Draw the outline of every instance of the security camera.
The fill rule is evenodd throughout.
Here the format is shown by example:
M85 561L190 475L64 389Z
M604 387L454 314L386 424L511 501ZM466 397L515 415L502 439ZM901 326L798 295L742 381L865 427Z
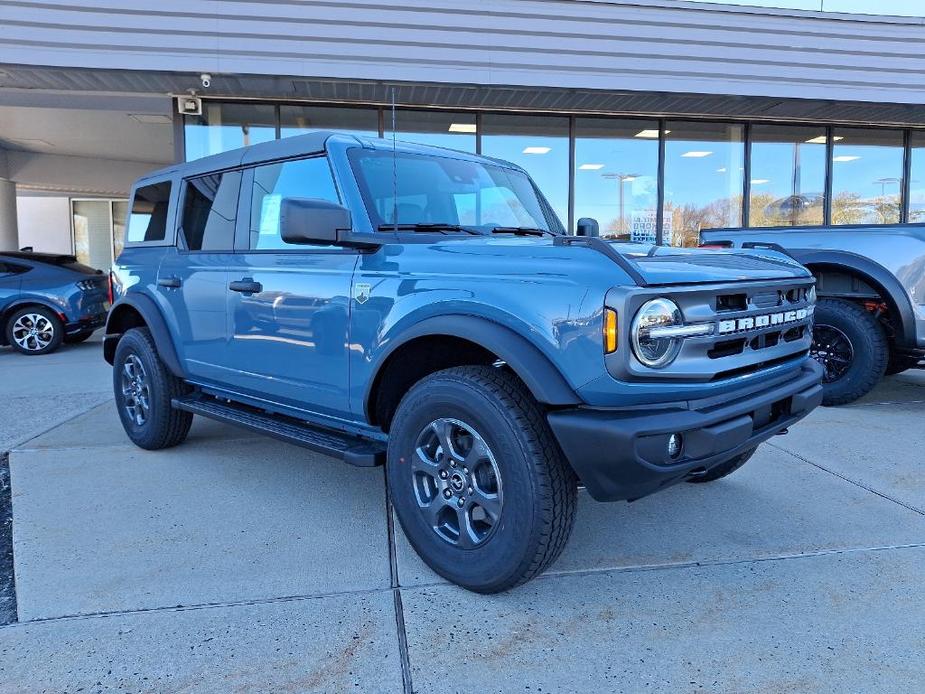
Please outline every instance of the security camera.
M211 80L212 78L211 74L207 73L202 73L200 76L202 88L209 88L211 84Z

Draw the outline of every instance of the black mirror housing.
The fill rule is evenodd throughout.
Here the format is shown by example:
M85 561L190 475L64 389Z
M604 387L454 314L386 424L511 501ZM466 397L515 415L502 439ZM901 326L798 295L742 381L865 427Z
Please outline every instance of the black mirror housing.
M323 199L286 197L280 202L280 234L283 241L290 244L336 244L341 234L350 232L352 228L351 211L340 205Z
M578 220L576 226L576 233L579 236L594 237L599 237L599 225L596 219L587 217L583 217Z

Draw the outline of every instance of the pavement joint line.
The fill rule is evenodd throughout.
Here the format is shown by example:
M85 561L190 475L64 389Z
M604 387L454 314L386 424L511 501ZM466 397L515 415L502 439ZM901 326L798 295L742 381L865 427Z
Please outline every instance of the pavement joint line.
M451 583L435 581L405 586L371 588L244 600L106 611L39 618L0 625L0 631L20 628L30 625L137 615L254 606L306 601L337 597L371 595L388 592L414 591L439 587L452 587ZM534 579L538 581L564 577L614 573L626 573L695 568L705 568L798 559L816 558L834 555L925 548L925 542L907 544L821 550L805 553L734 559L702 560L698 561L568 570L543 574Z
M93 445L71 446L47 446L31 448L24 446L34 439L30 439L17 447L10 449L10 453L55 451L62 452L104 449L117 449L121 448L138 451L142 450L130 442L115 444L116 443ZM214 442L263 440L268 441L274 441L272 437L260 434L256 434L252 436L227 436L220 439L211 437L207 439L198 440L190 443L200 443L209 444ZM48 432L42 433L33 438L39 438ZM61 425L67 423L62 421Z
M543 574L533 580L546 580L561 577L590 575L606 573L626 573L683 569L705 567L705 568L769 562L808 559L844 554L925 548L925 542L908 544L865 547L856 547L816 550L810 552L738 559L720 559L670 563L584 569L565 570ZM430 586L420 585L413 588L422 588Z
M921 515L925 516L925 510L919 508L915 506L876 489L858 480L853 479L821 464L817 463L787 449L783 448L776 444L768 442L768 445L779 450L821 470L841 479L849 483Z
M410 658L398 570L397 549L394 528L394 515L390 499L388 481L383 470L385 498L386 523L389 558L391 591L393 596L393 604L396 623L396 633L399 650L403 690L403 694L413 694L414 690L411 675Z
M850 405L844 409L858 409L866 407L871 407L895 405L925 404L925 400L899 400L895 401L887 401L868 403L862 403Z
M49 433L54 429L70 422L98 407L104 405L106 401L101 401L66 418L57 422L45 429L35 434L24 440L14 442L8 452L19 450L18 447L23 445L34 439ZM98 393L94 391L89 392L71 394L74 395L93 395Z

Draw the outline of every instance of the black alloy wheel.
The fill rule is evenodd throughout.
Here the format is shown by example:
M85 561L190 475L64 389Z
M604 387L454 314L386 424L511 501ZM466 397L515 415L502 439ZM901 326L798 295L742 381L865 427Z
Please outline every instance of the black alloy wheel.
M810 352L811 356L822 365L824 370L823 383L832 383L844 377L850 368L854 355L854 347L849 337L835 326L822 324L816 324L813 329L813 340Z

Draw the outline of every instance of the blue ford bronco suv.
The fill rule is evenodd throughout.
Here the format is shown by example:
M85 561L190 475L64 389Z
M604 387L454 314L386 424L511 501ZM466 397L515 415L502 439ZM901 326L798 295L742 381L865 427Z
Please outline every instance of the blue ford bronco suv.
M579 483L598 501L634 500L681 481L709 483L743 466L761 442L789 428L821 402L821 367L809 356L815 280L800 264L775 251L678 249L606 242L597 236L594 220L580 220L581 235L567 235L549 204L523 169L505 162L443 149L319 132L229 152L155 172L134 185L124 250L114 266L115 301L107 323L104 352L113 369L116 406L128 436L140 447L159 450L183 442L195 414L239 425L363 466L384 464L391 501L409 541L435 572L464 587L484 593L506 590L542 572L561 553L573 525Z

